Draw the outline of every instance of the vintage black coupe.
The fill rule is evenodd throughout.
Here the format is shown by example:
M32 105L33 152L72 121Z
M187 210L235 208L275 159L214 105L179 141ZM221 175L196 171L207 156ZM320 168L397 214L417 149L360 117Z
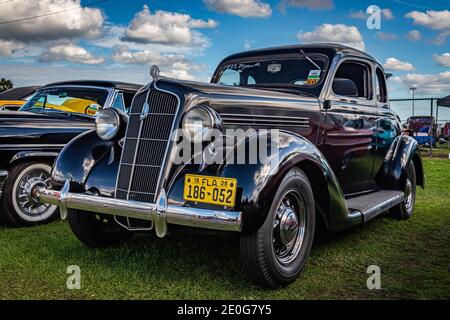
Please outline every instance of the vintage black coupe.
M337 231L364 223L388 210L401 219L408 219L413 213L417 185L425 186L421 157L417 142L402 131L398 116L390 109L383 67L372 57L358 50L334 44L288 46L250 51L229 56L218 65L210 84L159 78L157 67L152 67L153 80L135 95L129 116L111 109L101 110L96 118L96 131L90 131L71 141L56 160L52 175L53 190L43 185L31 189L31 197L42 203L59 206L62 219L67 217L72 230L79 240L91 247L108 246L128 240L135 231L150 231L153 227L160 238L176 228L208 229L239 235L242 258L249 275L262 285L275 288L289 284L297 278L309 256L317 223L320 219L329 231ZM213 132L229 133L240 130L251 133L224 145ZM252 162L250 158L261 151L276 150L262 161ZM179 162L180 148L184 140L184 150L192 161ZM235 161L239 150L247 150L241 163ZM207 161L222 154L218 162ZM268 142L262 146L257 140Z
M81 133L94 128L95 114L103 108L115 108L124 113L131 105L131 100L141 85L98 81L71 81L48 84L42 87L21 107L20 111L6 111L0 112L0 221L5 224L14 226L29 225L46 222L52 219L58 210L56 206L43 205L29 197L29 189L35 185L48 184L53 162L66 143Z

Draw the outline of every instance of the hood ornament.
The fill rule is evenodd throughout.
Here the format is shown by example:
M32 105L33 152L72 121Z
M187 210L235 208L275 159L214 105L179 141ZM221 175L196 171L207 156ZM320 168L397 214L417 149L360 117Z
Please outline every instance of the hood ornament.
M154 81L158 80L160 77L160 70L158 66L156 65L152 65L150 68L150 74Z

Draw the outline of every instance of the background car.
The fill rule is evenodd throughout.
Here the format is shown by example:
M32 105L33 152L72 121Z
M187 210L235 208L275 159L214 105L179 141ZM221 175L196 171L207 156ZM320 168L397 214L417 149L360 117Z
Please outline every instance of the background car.
M436 141L436 131L437 127L436 125L435 118L431 116L412 116L407 119L406 126L420 145L435 145Z
M39 86L28 86L24 87L18 87L7 90L0 93L0 111L7 110L13 111L17 111L26 101L29 98L35 93Z
M94 129L95 116L100 109L113 108L123 113L127 112L135 92L142 86L134 84L104 81L70 81L49 84L42 87L33 95L19 111L5 111L0 113L0 221L8 225L18 226L23 225L30 225L46 222L52 219L57 211L55 206L40 205L35 199L27 195L28 189L39 184L49 186L49 179L52 165L54 160L65 144L78 135L88 130Z

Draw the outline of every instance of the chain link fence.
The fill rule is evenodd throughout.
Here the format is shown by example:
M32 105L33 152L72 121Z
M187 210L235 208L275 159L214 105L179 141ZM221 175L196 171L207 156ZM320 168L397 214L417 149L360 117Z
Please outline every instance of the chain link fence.
M424 155L435 157L450 157L450 104L446 105L449 101L443 98L431 97L429 98L419 98L391 99L390 102L391 109L398 114L404 127L408 129L413 133L414 137L418 142Z

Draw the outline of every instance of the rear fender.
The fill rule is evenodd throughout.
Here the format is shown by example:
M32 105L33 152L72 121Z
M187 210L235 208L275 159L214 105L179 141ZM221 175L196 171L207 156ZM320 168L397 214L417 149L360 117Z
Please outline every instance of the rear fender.
M377 177L377 183L389 189L402 190L405 182L405 173L412 160L416 171L416 183L424 188L425 184L423 165L419 145L415 139L407 135L400 135L395 139L387 153L384 160L383 169Z

